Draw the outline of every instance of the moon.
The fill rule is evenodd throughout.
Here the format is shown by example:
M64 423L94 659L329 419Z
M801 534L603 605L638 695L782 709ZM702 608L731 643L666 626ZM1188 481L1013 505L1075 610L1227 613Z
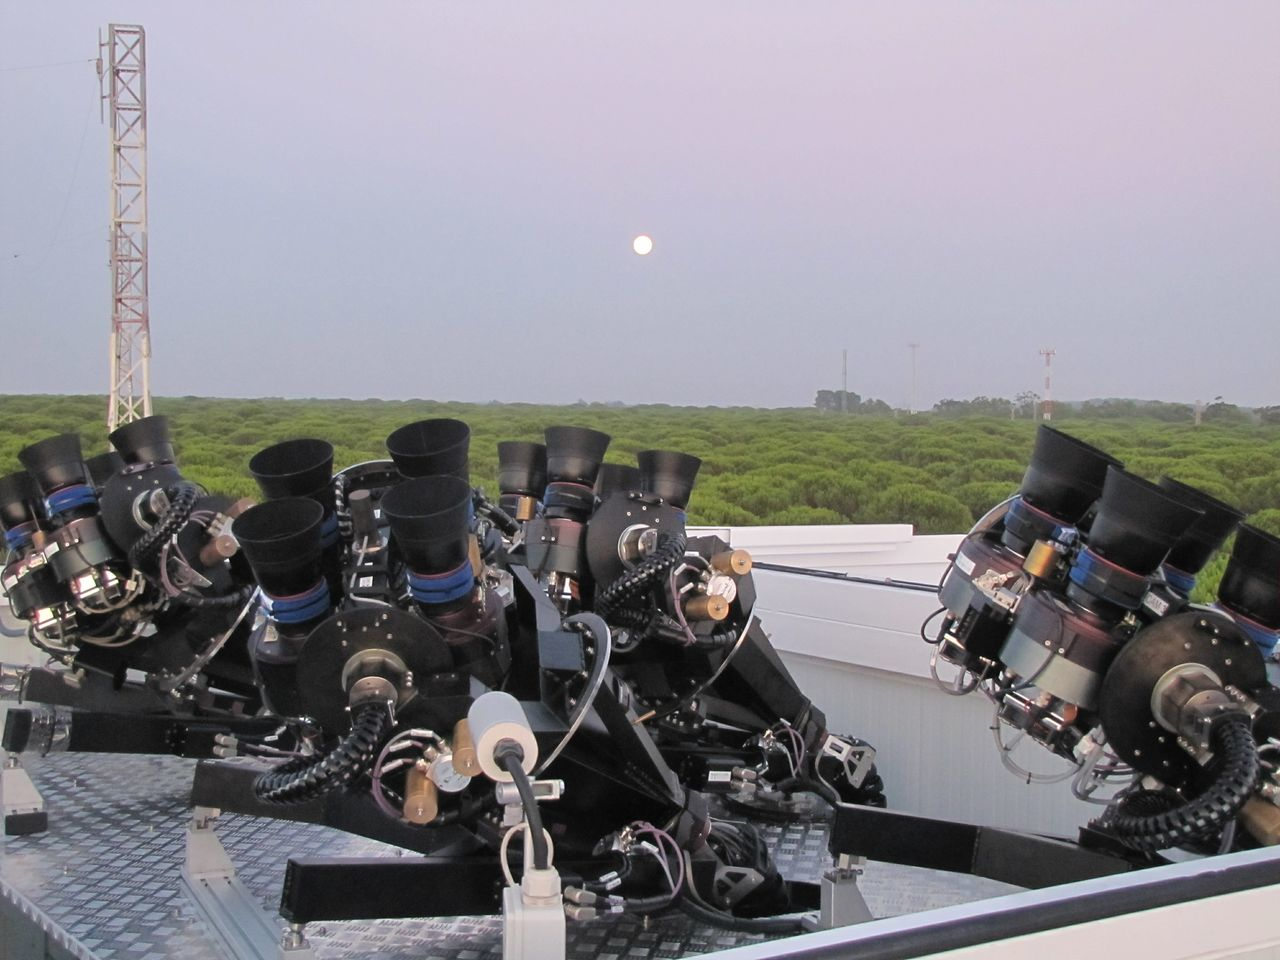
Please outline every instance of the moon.
M643 256L647 255L652 251L654 244L652 238L644 233L635 237L632 244L632 248L637 255Z

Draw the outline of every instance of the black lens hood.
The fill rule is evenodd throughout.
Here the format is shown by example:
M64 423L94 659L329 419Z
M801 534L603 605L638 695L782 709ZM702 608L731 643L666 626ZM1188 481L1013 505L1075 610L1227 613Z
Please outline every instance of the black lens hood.
M439 574L454 570L468 559L469 520L472 490L466 481L450 474L408 479L391 488L381 499L381 512L390 525L392 537L409 569L420 574Z
M121 426L109 434L108 440L128 465L151 462L158 463L173 463L176 459L170 436L169 420L166 416L156 415L136 420Z
M88 475L83 459L80 436L76 433L65 433L38 442L20 450L17 457L33 478L44 496L68 486L87 483Z
M265 501L248 509L233 521L232 532L264 592L275 597L295 596L311 588L321 577L321 526L324 516L323 507L313 499L302 497L287 497Z
M611 440L609 435L587 428L567 426L556 426L545 429L547 453L547 482L568 482L593 487L601 463Z
M1168 477L1162 477L1157 485L1173 498L1202 512L1170 550L1166 562L1178 570L1194 576L1200 571L1244 516L1242 512L1198 489Z
M700 458L680 452L660 450L646 450L638 453L637 458L642 478L642 492L655 494L679 510L686 508L693 489L698 471L702 463Z
M1108 469L1103 489L1087 540L1089 548L1104 559L1135 574L1148 577L1164 560L1172 545L1180 539L1203 512L1172 497L1158 486L1112 465Z
M543 444L525 441L502 441L497 444L499 464L498 487L502 495L534 496L540 498L547 484L547 447Z
M312 438L299 438L278 443L261 450L250 459L249 468L263 493L269 499L296 497L309 497L317 501L324 509L326 518L333 512L334 505L330 487L332 480L334 448L328 441Z
M1109 466L1122 466L1119 461L1099 449L1042 424L1038 429L1032 457L1024 476L1019 492L1027 503L1067 524L1077 523L1101 493Z
M465 422L448 418L419 420L398 428L385 439L387 450L403 476L413 478L437 475L451 475L469 483L468 456L471 430Z

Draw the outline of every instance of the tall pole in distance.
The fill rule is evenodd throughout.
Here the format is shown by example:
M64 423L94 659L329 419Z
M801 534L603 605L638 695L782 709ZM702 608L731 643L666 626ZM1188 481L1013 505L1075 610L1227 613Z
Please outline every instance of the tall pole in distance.
M916 411L917 399L917 352L920 344L916 342L908 343L911 353L911 391L909 408L909 412L913 415Z
M842 390L840 404L840 408L841 412L847 412L847 406L848 387L847 374L847 347L842 352Z
M1053 348L1042 348L1039 352L1045 359L1044 393L1042 407L1042 419L1049 422L1052 417L1053 405L1051 389L1051 364L1056 352Z
M112 326L110 340L110 387L107 416L108 430L152 413L149 371L150 352L148 288L145 35L142 26L110 24L106 42L100 42L99 74L103 100L107 101L110 132L110 268L112 279ZM106 68L101 63L105 52Z

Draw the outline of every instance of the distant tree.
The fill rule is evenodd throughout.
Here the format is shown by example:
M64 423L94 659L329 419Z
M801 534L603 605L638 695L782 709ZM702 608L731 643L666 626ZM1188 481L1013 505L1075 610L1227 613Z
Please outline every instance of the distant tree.
M856 412L861 404L861 396L854 391L830 390L819 390L814 403L818 410L833 412ZM842 406L842 397L844 401Z
M1041 397L1033 391L1024 391L1016 396L1015 401L1016 411L1018 416L1030 418L1035 418Z
M1203 421L1207 423L1240 423L1249 421L1249 415L1236 405L1225 402L1221 396L1214 398L1214 402L1206 406L1203 413Z
M1010 413L1017 405L1007 398L999 397L978 396L970 400L945 399L935 404L933 410L942 416L970 416L999 417L1009 419Z

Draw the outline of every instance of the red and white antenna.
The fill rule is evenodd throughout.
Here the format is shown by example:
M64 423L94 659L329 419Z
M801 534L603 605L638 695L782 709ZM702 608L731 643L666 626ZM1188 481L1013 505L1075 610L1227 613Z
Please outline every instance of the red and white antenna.
M110 266L112 277L112 327L110 341L110 387L107 416L108 430L152 413L149 372L150 350L148 290L145 37L142 26L110 24L105 44L99 34L100 56L106 57L106 67L98 66L103 99L108 103L110 134Z
M1049 421L1052 417L1053 403L1051 390L1052 360L1056 352L1053 348L1043 348L1038 352L1045 358L1045 366L1044 389L1042 404L1042 420Z

